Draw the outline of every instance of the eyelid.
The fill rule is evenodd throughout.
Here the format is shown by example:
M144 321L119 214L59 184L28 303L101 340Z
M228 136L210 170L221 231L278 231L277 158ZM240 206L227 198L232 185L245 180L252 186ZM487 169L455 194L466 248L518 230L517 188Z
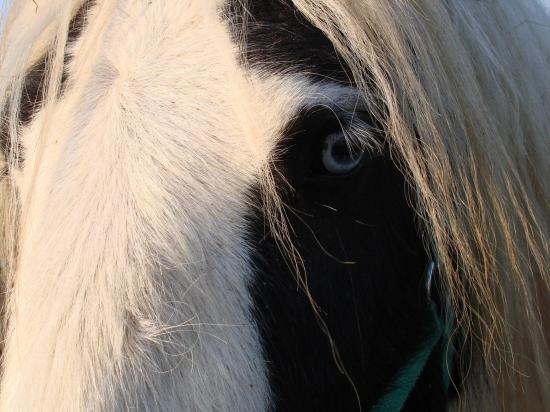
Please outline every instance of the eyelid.
M311 90L305 98L305 109L310 109L316 106L320 106L333 111L342 112L367 111L367 105L361 93L356 88L328 82L324 82L311 85Z
M350 100L351 93L346 95L340 95L342 105L336 105L334 100L331 100L331 104L321 104L320 101L308 107L306 112L310 115L320 112L327 111L331 113L334 119L339 125L341 129L350 141L350 144L358 144L364 149L372 153L375 157L383 152L383 130L379 128L373 120L371 114L364 105L360 105L356 100ZM349 110L343 105L345 102Z
M327 111L331 113L334 118L343 125L351 125L356 123L368 125L373 125L372 117L366 109L355 107L348 109L338 106L315 104L317 105L308 106L305 112L309 115L315 114L319 112Z
M383 131L375 125L371 118L370 112L355 110L357 111L350 112L334 113L342 127L342 130L351 145L356 144L360 146L364 149L373 153L382 153L383 143L381 137Z

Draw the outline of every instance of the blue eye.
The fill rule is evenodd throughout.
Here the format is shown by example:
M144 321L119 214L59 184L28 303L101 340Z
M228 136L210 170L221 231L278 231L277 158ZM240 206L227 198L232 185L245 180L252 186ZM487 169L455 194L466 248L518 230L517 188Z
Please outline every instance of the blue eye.
M351 172L360 164L364 154L364 150L358 148L354 148L347 139L343 131L339 131L330 134L325 137L322 148L322 163L327 172L337 175L343 175Z

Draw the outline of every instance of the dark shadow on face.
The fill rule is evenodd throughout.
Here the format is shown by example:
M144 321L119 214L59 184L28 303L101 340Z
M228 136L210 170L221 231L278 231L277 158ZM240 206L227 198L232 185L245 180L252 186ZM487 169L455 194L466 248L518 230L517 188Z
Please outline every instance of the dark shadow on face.
M430 303L424 280L425 267L431 258L425 250L411 199L413 191L406 182L381 134L382 153L367 154L360 165L351 173L341 176L330 175L319 166L323 139L339 125L331 110L315 110L302 112L286 129L277 150L281 155L275 166L280 174L279 186L292 232L292 240L303 260L309 293L320 309L317 314L266 224L266 218L260 210L252 224L256 278L251 288L255 298L256 314L262 335L276 409L282 411L358 411L358 396L364 411L368 411L388 389L401 369L415 354L433 331ZM288 2L261 0L249 2L247 18L243 19L238 4L233 2L228 13L236 39L242 39L243 62L247 67L275 74L306 74L313 80L327 80L353 86L349 72L327 38L309 23ZM442 383L442 348L438 347L432 354L405 406L408 411L445 411L448 398Z

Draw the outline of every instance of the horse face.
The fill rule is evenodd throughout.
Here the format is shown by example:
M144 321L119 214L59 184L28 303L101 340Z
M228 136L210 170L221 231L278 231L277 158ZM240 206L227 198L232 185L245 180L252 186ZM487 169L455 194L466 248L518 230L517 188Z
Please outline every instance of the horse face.
M419 236L409 189L384 138L383 126L370 116L368 98L360 96L330 41L291 6L277 2L250 2L246 26L238 4L202 1L138 2L114 8L95 50L90 51L101 7L89 5L87 24L68 49L66 87L59 101L44 103L22 135L26 163L17 180L23 207L27 212L21 234L21 263L17 287L21 302L16 323L8 342L3 404L9 410L58 406L62 409L135 407L152 409L227 410L307 409L348 410L373 406L430 333L430 309L423 277L428 258ZM411 408L440 409L446 400L440 380L440 352L434 352L408 401ZM20 382L34 382L39 389L30 394ZM52 126L51 118L71 120ZM25 351L24 363L13 350ZM34 327L33 339L25 338Z

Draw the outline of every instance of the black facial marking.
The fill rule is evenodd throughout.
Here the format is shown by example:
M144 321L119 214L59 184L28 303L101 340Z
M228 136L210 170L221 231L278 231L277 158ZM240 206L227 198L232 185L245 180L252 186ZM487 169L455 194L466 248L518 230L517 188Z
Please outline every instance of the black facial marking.
M18 116L19 124L23 126L29 125L34 115L41 109L45 96L45 91L44 87L49 74L48 69L50 65L51 56L49 50L33 64L25 76ZM67 67L72 57L69 51L69 46L77 40L86 24L86 18L91 7L95 4L95 0L86 0L71 20L69 27L64 57L64 67L62 75L59 97L62 97L64 91L68 80L68 74ZM10 139L8 139L8 126L6 116L2 117L2 127L0 131L0 143L2 151L7 159L10 149ZM21 154L19 160L21 168L24 158L23 153Z
M319 174L315 168L318 140L323 138L322 119L334 116L328 109L302 115L284 134L293 137L282 142L284 155L276 166L293 188L284 195L293 240L304 261L309 291L320 308L322 319L326 324L349 378L339 371L327 337L323 332L303 288L299 288L296 280L277 244L264 225L264 216L259 215L255 226L257 253L256 257L257 277L253 290L276 402L276 409L282 411L316 410L331 411L358 411L357 398L350 380L358 391L363 410L368 411L390 386L399 370L420 348L432 331L429 302L423 277L429 257L423 247L415 221L415 216L407 198L408 189L388 150L366 157L354 173L342 177ZM433 353L405 409L412 411L440 411L445 409L447 397L442 388L441 357L443 348L437 348Z
M357 391L363 411L369 411L388 390L399 372L419 350L433 332L431 300L441 302L435 287L427 295L424 270L431 258L425 249L412 203L412 191L396 166L394 156L384 142L382 152L367 154L357 168L342 177L327 173L319 164L323 139L334 129L334 116L329 109L303 112L286 130L276 153L284 153L275 166L283 177L279 184L292 232L292 240L303 258L309 292L320 309L316 315L304 288L299 286L294 274L265 222L266 218L260 211L253 225L257 274L252 289L274 396L275 409L279 411L358 411ZM236 39L245 38L242 49L248 65L273 73L304 73L314 79L332 79L352 85L349 74L330 42L320 31L313 27L286 1L268 0L249 1L247 19L240 17L236 0L229 14ZM439 343L433 351L405 406L406 411L444 411L452 395L443 389L442 364L444 345ZM337 354L322 327L323 322L328 329ZM338 366L335 358L341 359L345 374Z
M25 125L29 123L33 116L40 108L44 99L44 86L48 73L47 69L50 64L50 53L48 52L37 61L29 70L25 78L24 90L21 102L20 111L20 122ZM60 97L64 91L68 78L67 67L72 57L67 47L76 41L86 24L86 18L90 9L94 4L96 0L87 0L80 8L70 22L67 38L67 45L64 57L64 69L61 81L61 88Z
M242 0L230 0L227 9L228 18L236 40L246 39L242 49L244 59L249 66L274 73L278 72L291 73L306 73L314 79L328 79L347 84L352 82L351 78L338 56L331 42L323 35L321 31L309 23L288 0L250 0L244 9Z

